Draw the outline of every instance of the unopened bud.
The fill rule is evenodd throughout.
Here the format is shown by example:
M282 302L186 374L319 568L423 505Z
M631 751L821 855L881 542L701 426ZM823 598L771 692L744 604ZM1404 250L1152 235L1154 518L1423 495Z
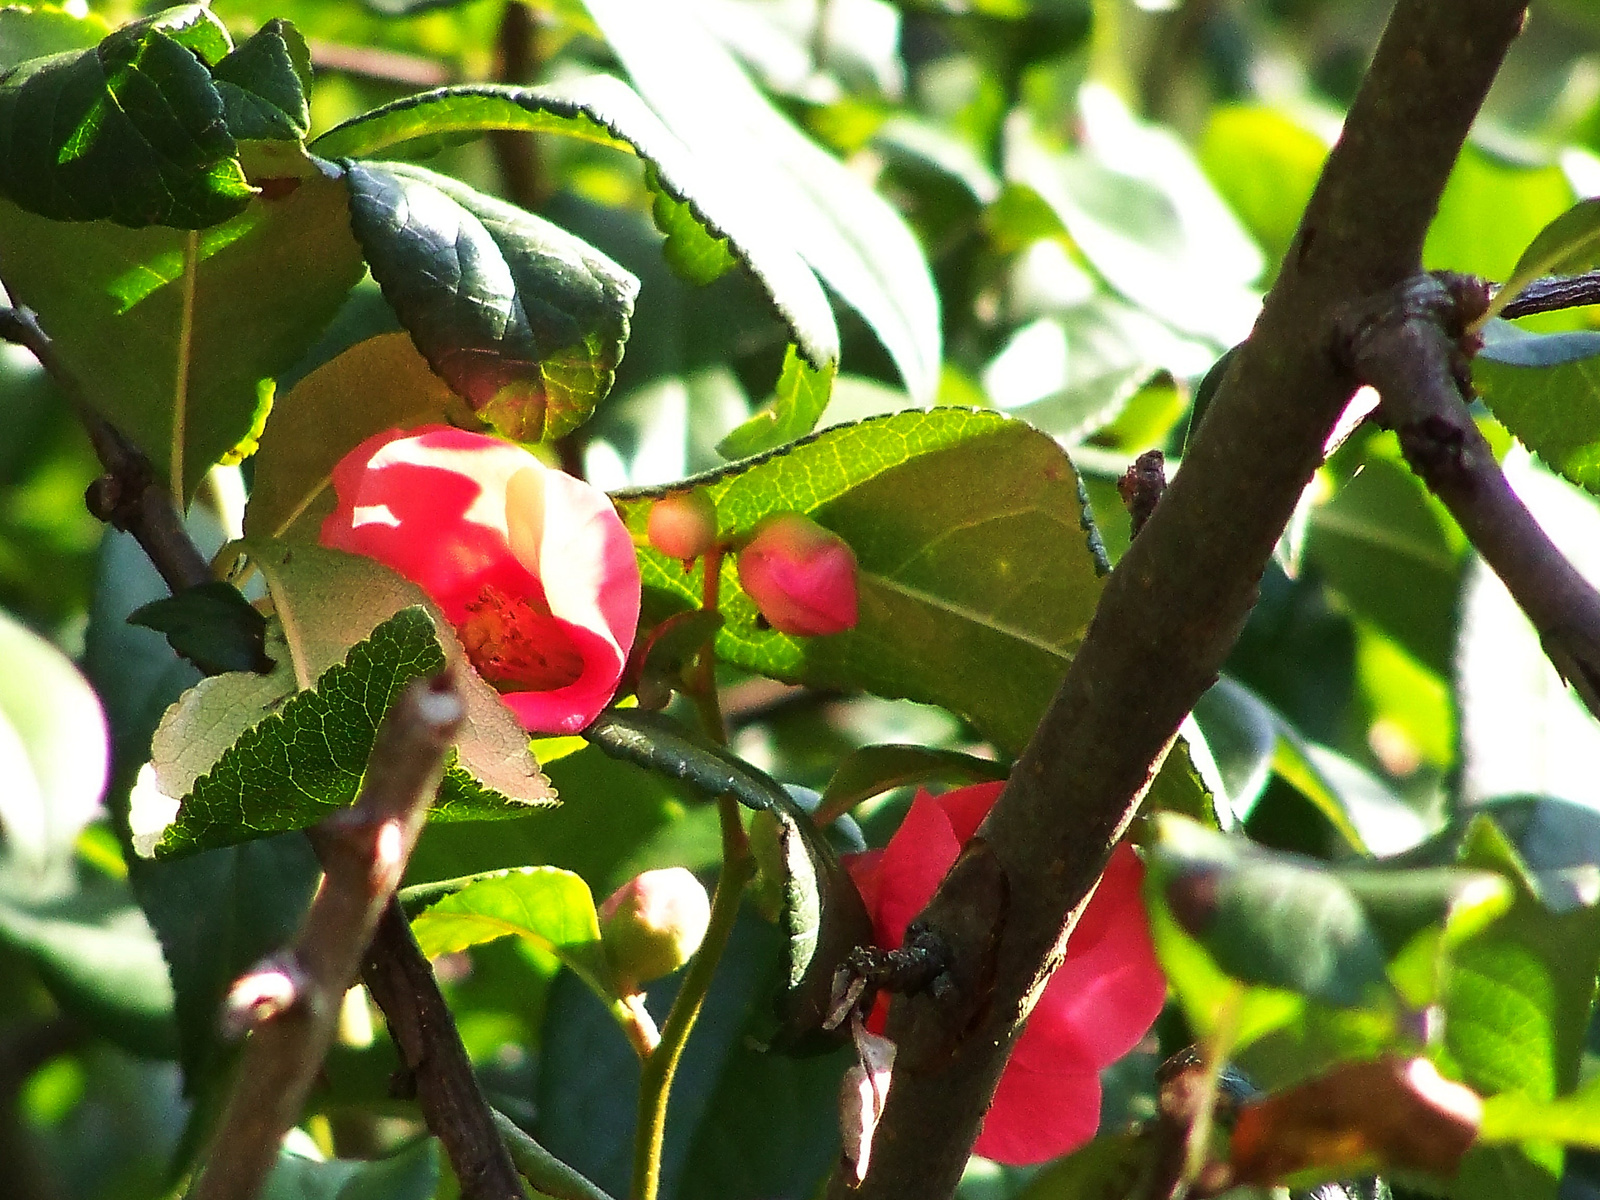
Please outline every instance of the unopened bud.
M637 991L642 984L674 972L692 957L705 935L710 919L710 901L702 884L685 868L669 868L642 873L611 895L599 908L602 940L615 973L620 993L626 995Z
M697 558L711 550L717 542L717 516L714 504L704 492L693 491L670 495L659 500L652 506L648 519L647 534L650 545L657 551L674 559L689 560Z
M737 559L739 582L768 623L780 632L801 636L825 636L849 630L857 624L857 566L854 552L840 537L800 514L789 513L763 519Z

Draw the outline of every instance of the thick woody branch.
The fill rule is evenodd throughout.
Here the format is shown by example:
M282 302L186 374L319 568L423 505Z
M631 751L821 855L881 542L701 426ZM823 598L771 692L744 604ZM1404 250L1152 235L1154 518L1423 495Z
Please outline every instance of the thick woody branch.
M342 997L355 980L370 939L400 879L442 775L444 758L464 718L466 710L450 674L408 684L385 718L372 749L362 790L354 806L323 821L310 833L325 874L292 949L256 971L283 980L286 1005L257 1027L241 1055L237 1076L213 1138L208 1159L190 1200L253 1200L275 1163L283 1136L298 1120L333 1037ZM239 986L254 989L255 981L248 975Z
M478 1086L447 1006L397 904L389 894L374 932L365 978L414 1071L417 1097L430 1127L447 1150L467 1200L520 1200L525 1195ZM80 382L55 353L53 345L29 309L0 309L0 337L30 349L77 411L108 474L87 495L91 511L133 534L174 592L211 579L209 567L187 533L167 489L151 482L155 475L144 454L98 414ZM299 964L289 958L278 980L258 976L256 998L267 1004L273 992L286 1004L304 982ZM337 877L348 868L338 828L329 828L313 839L326 874ZM117 499L104 510L96 506L97 492ZM402 856L387 891L391 894L405 863ZM408 855L412 839L401 837ZM322 1060L319 1052L311 1066L313 1072ZM401 755L395 765L413 761ZM375 752L373 763L386 761Z
M1468 410L1470 379L1466 348L1459 341L1488 298L1458 279L1418 276L1356 318L1350 326L1348 352L1357 375L1381 394L1380 420L1395 430L1408 463L1446 507L1538 631L1544 649L1559 673L1573 685L1591 712L1600 717L1600 596L1556 547L1513 490Z
M1335 354L1339 314L1364 297L1386 291L1418 270L1422 240L1460 146L1525 12L1522 0L1400 0L1252 336L1238 353L1172 484L1106 584L1095 619L1055 698L995 808L920 918L947 938L956 988L902 997L891 1011L890 1031L900 1047L886 1109L876 1132L870 1173L858 1189L836 1173L829 1196L880 1199L949 1196L960 1175L1009 1053L1038 994L1064 954L1066 939L1181 721L1216 676L1256 597L1257 581L1356 382Z

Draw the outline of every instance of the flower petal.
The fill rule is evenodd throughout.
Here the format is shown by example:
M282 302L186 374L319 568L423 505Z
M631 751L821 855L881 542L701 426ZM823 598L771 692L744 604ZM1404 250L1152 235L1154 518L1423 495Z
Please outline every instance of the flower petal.
M1041 1070L1013 1059L1001 1079L973 1152L1007 1165L1027 1165L1047 1161L1087 1143L1097 1132L1101 1097L1098 1073L1073 1067L1062 1070Z
M899 829L886 847L879 868L877 905L873 910L875 936L881 946L892 949L901 946L908 923L924 908L961 849L942 806L925 792L919 791Z

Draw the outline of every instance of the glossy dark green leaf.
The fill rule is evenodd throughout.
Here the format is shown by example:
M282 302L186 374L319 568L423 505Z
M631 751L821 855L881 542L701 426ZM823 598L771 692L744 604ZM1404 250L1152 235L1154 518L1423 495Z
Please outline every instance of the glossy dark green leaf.
M290 367L323 330L364 270L359 247L350 233L344 184L332 168L307 167L308 173L277 199L258 198L236 219L194 235L165 229L127 230L105 222L76 226L43 219L0 200L0 278L14 301L34 308L60 356L109 420L144 449L161 475L177 479L174 491L189 497L208 467L236 448L245 453L271 399L273 378Z
M932 402L938 385L941 338L937 300L923 253L899 214L853 172L803 134L769 102L713 34L699 10L678 0L586 0L584 5L642 96L744 208L762 212L826 284L861 315L888 351L915 403Z
M1485 328L1486 344L1472 364L1474 386L1496 416L1518 438L1563 477L1593 493L1600 492L1600 334L1592 332L1532 334L1498 320Z
M739 586L735 554L722 561L721 607L726 623L715 641L719 657L750 670L816 686L849 688L944 705L1012 751L1027 741L1084 633L1100 592L1097 537L1086 523L1072 464L1051 438L993 412L939 409L894 415L830 429L787 450L694 479L717 506L719 532L734 543L770 512L804 512L849 542L858 560L859 623L854 630L828 637L797 638L760 627L754 605ZM640 547L643 582L686 605L699 601L702 567L686 575L679 563ZM654 492L618 496L623 519L642 543Z
M792 245L788 232L760 206L748 203L688 152L632 90L615 78L596 76L540 88L476 85L445 88L396 101L330 130L312 144L322 156L365 157L384 151L409 155L429 153L446 141L502 128L577 137L635 154L647 164L649 181L656 192L655 218L668 239L666 254L690 279L701 283L721 272L726 260L720 246L747 266L764 287L810 364L819 370L838 360L838 333L825 294Z
M430 365L481 416L516 441L555 439L580 425L609 390L628 335L637 280L586 243L543 220L440 174L406 164L349 164L351 226L386 297Z
M130 622L165 634L174 649L208 675L236 671L270 672L273 664L265 652L266 618L229 583L211 580L168 598L146 604L128 616Z
M718 445L718 452L728 459L741 458L777 448L810 433L816 426L828 404L835 370L832 364L820 371L810 366L792 344L788 349L774 398L769 404L727 435Z
M52 878L43 877L26 863L13 862L0 868L0 944L20 953L30 961L62 1008L94 1031L139 1054L167 1055L176 1048L172 988L159 944L125 884L88 871L76 872L70 867Z
M203 5L191 5L163 12L110 33L92 50L32 61L0 79L0 193L29 212L64 221L111 220L130 227L157 225L200 230L243 212L251 194L223 115L223 105L207 69L229 50L226 32Z
M635 709L609 709L583 733L608 754L683 781L709 798L731 795L752 811L770 813L778 822L778 845L787 870L783 885L783 922L786 933L786 971L779 1007L788 1039L798 1038L817 1029L828 1010L834 972L850 948L870 941L870 921L859 895L829 843L785 789L763 773L724 750L702 744L669 718Z
M311 60L304 39L290 22L273 18L216 65L212 75L223 104L226 126L237 140L302 141L310 129Z

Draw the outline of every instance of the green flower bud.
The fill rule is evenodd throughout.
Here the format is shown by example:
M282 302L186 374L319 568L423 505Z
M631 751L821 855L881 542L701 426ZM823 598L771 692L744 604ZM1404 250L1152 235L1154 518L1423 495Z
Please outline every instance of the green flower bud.
M599 908L602 941L614 970L620 993L626 995L636 992L642 984L672 973L691 959L704 937L710 920L710 902L704 886L685 868L669 868L642 873L610 896Z

